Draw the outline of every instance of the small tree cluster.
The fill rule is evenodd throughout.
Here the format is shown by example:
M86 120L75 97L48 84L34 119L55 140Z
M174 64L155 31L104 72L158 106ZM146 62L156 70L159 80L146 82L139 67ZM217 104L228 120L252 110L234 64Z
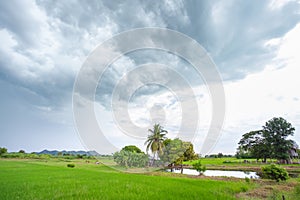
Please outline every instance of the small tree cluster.
M238 144L239 144L237 155L237 157L245 158L249 157L258 159L262 159L265 163L267 158L273 158L277 159L281 162L290 162L290 157L289 152L296 142L286 139L290 136L293 136L295 129L292 125L283 118L279 117L280 118L274 118L268 121L265 125L262 130L253 131L244 134Z
M274 164L271 165L262 167L262 177L264 178L276 180L278 183L281 179L281 181L284 181L288 179L289 177L288 173L285 169Z
M183 141L178 138L172 140L170 139L166 139L163 144L164 147L162 152L159 155L160 158L162 162L169 164L174 164L178 165L183 163L183 161L194 160L198 159L198 158L197 154L195 154L192 143Z
M135 152L137 151L125 150L129 148L123 148L122 150L113 154L114 161L119 165L121 166L130 167L145 167L148 165L149 161L148 155L142 152L140 153Z
M1 156L6 153L7 153L7 149L3 147L0 147L0 156Z

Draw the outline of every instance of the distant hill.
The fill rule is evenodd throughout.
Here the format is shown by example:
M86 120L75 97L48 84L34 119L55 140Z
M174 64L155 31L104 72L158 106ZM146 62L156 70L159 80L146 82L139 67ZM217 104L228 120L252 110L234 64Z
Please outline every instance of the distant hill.
M37 152L37 154L43 154L54 155L58 155L59 152L63 153L61 154L77 155L85 155L83 154L90 156L97 156L101 155L99 154L95 151L68 151L64 150L62 151L54 150L50 151L48 150L44 150L40 152Z

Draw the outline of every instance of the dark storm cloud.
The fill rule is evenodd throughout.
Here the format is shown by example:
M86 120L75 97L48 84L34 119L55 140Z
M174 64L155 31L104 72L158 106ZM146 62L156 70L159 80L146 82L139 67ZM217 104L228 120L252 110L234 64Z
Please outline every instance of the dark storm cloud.
M10 0L12 1L0 1L0 71L1 95L19 100L16 104L9 100L1 100L1 107L13 108L12 104L25 108L29 108L34 113L35 109L45 109L42 113L51 113L56 110L71 113L71 110L65 111L64 108L70 107L72 100L72 90L76 75L85 59L94 48L102 42L116 34L133 28L150 27L164 27L176 30L188 35L197 41L209 52L216 64L224 80L238 80L253 72L262 71L266 63L270 63L276 54L276 47L266 47L265 43L271 39L283 36L299 22L300 4L296 1L290 1L282 6L274 8L270 5L272 1L210 1L124 1L75 1L52 1L48 0L26 1ZM100 102L107 106L111 98L110 94L118 79L129 68L148 62L157 62L171 65L189 78L195 86L203 83L188 70L184 69L190 67L184 62L174 56L167 56L158 51L153 53L140 53L129 55L119 62L118 66L108 70L98 91L97 97ZM148 90L142 89L137 95L144 96L160 90L151 86ZM6 109L1 110L3 116L7 115L9 120L13 118L14 113ZM36 111L36 116L28 119L33 124L39 119L40 111ZM6 129L9 136L9 127L13 127L15 122L6 122ZM50 118L56 118L58 116L49 114ZM19 122L24 120L18 117ZM48 124L53 127L53 122ZM167 77L171 81L173 77Z

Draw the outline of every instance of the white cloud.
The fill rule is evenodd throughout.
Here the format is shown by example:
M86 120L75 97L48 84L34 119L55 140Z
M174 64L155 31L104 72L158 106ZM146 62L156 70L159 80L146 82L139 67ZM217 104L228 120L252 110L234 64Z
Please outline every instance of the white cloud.
M220 142L221 147L231 152L233 144L230 133L238 138L241 133L251 128L259 127L269 118L276 114L284 115L298 126L300 113L297 104L300 99L297 89L299 82L297 78L299 62L299 25L292 31L282 37L297 21L298 17L295 13L298 7L291 3L291 7L287 6L287 1L278 1L264 2L260 5L241 2L197 2L179 1L149 2L117 3L109 1L90 1L84 4L79 1L66 2L58 1L37 1L24 2L20 1L0 1L0 56L0 77L2 82L14 85L19 89L25 90L32 95L28 99L18 93L12 97L20 99L20 106L27 107L31 105L40 112L35 113L39 117L48 118L51 122L59 120L65 124L71 124L70 114L71 95L74 78L85 58L97 45L119 32L147 26L167 27L187 34L203 44L215 58L224 79L238 79L248 75L245 79L230 83L225 83L228 100L228 114L224 133L225 143ZM106 81L105 89L110 87L130 69L144 63L154 61L173 67L189 81L198 96L197 100L200 112L200 126L195 139L196 149L199 151L210 122L212 107L207 89L199 85L201 82L193 70L189 70L189 66L173 55L147 52L139 56L124 56L115 63ZM136 125L145 126L150 119L151 112L156 113L165 112L166 121L165 126L174 134L178 131L181 118L180 105L174 101L174 96L167 92L160 92L154 91L151 95L147 92L141 93L136 107L130 108L130 116ZM120 135L114 135L117 127L112 128L113 120L108 121L109 125L105 125L104 130L112 136L112 141L116 141ZM195 109L190 102L194 97L187 96L183 105L187 109ZM161 76L176 85L176 80L169 74L160 73ZM112 98L102 89L103 95L106 100ZM104 113L99 119L108 119L109 113ZM123 139L117 145L135 141ZM274 63L270 63L272 56L277 52L277 56ZM2 87L4 95L8 93L6 87ZM188 119L192 122L194 116L190 115ZM259 73L249 75L253 70ZM10 100L1 106L6 107ZM158 106L151 110L154 104ZM24 131L30 134L30 129ZM187 122L185 130L189 128ZM60 111L54 108L61 107ZM264 67L264 71L258 72ZM67 121L62 120L66 116Z
M237 146L237 143L242 134L249 131L259 129L263 126L265 122L274 117L284 117L287 121L291 122L294 127L296 127L296 131L294 139L299 143L300 141L300 122L299 118L300 112L300 106L299 102L300 96L299 89L300 81L299 77L300 71L300 60L298 55L299 49L299 37L297 37L300 33L300 23L297 26L280 39L280 43L276 42L276 44L280 44L278 47L278 53L276 59L261 72L249 75L245 79L233 82L226 82L224 86L225 88L227 107L226 119L222 138L213 152L217 153L218 151L233 152L232 146ZM280 64L281 68L277 68ZM273 43L274 39L270 42Z
M289 3L289 1L291 1L299 2L299 0L291 0L287 1L288 0L271 0L269 4L270 9L280 9L288 3Z

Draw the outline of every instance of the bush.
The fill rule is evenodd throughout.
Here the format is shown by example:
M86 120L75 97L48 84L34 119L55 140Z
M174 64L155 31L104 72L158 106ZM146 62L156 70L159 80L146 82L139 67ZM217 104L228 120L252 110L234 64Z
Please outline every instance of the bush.
M245 181L246 183L250 183L251 180L249 179L251 178L245 177Z
M72 168L76 167L75 166L75 164L67 164L67 167Z
M288 180L289 176L286 170L286 169L280 167L274 164L268 166L262 167L262 178L265 178L275 180L278 182L281 180L282 181Z
M0 156L3 154L7 153L7 148L1 147L0 148Z
M196 161L198 162L193 163L193 168L200 173L198 174L200 175L206 171L206 167L202 165L200 160Z
M128 167L144 167L148 165L149 160L148 156L144 153L139 153L123 150L119 151L121 152L115 152L113 156L114 160L118 165Z

